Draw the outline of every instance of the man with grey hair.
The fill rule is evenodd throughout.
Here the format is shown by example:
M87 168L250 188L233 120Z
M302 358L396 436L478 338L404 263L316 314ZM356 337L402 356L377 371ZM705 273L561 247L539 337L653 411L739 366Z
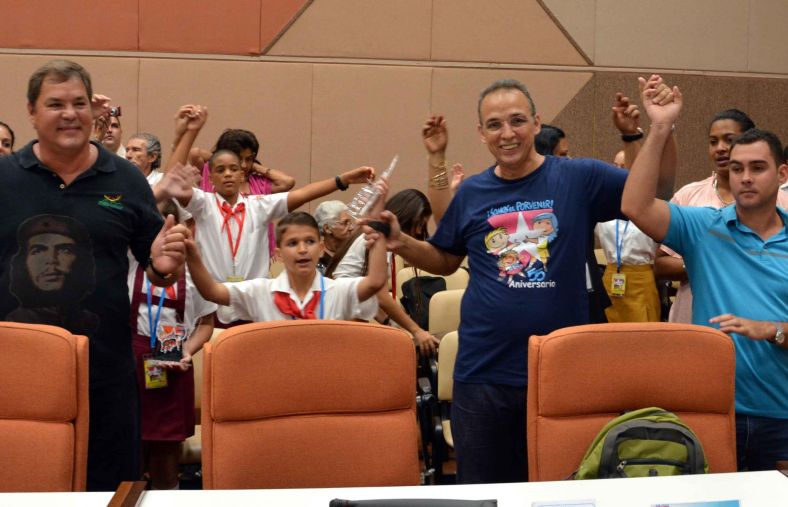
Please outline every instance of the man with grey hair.
M125 158L137 167L147 179L149 184L153 186L160 181L163 175L158 169L161 164L161 156L162 152L160 140L155 135L143 132L132 135L126 143L125 154Z
M395 217L388 215L392 228L388 241L389 248L420 269L443 275L453 274L467 254L472 275L462 301L459 350L454 371L452 430L456 455L458 484L527 481L526 426L527 345L529 335L543 335L563 327L588 323L589 315L584 255L595 223L623 217L619 209L627 172L600 161L539 155L534 146L535 137L540 131L541 121L528 91L521 82L501 79L482 91L478 104L480 138L495 159L493 166L463 181L432 237L422 242L401 232ZM672 174L667 170L662 182L667 195L673 190Z
M70 332L87 334L90 348L90 427L88 449L87 490L114 491L121 481L140 479L140 447L138 394L129 323L130 308L127 281L129 251L133 254L155 286L166 287L177 281L184 267L186 228L171 219L161 220L149 184L132 164L90 141L94 118L108 114L106 100L90 101L93 96L90 75L81 65L67 60L51 60L33 73L28 84L28 111L37 138L15 153L0 158L0 171L4 178L0 199L7 207L0 225L0 316L26 319L44 312L27 310L57 305L65 293L75 307L56 315ZM75 276L85 285L78 292L64 293Z

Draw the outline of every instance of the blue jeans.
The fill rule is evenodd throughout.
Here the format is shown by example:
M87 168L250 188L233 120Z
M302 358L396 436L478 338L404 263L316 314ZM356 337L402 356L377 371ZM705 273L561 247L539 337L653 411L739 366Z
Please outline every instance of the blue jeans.
M737 458L739 471L775 470L777 461L788 460L788 420L763 417L741 414L736 414L737 446Z
M526 444L526 388L501 385L464 383L454 380L451 421L457 467L457 484L524 482L528 480Z

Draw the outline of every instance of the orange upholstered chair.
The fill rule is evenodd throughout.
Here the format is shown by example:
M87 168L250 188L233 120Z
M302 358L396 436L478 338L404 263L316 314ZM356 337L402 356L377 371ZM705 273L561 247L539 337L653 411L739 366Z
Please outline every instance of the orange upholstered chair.
M699 436L712 472L736 472L736 454L734 399L735 361L734 345L728 336L710 327L663 323L591 324L561 329L545 336L532 336L529 341L528 374L527 438L530 481L560 480L575 470L594 437L607 422L627 410L656 406L676 413Z
M403 331L371 324L339 321L279 321L245 325L229 329L204 348L202 423L203 486L210 489L418 485L420 480L415 402L415 350L410 337Z
M89 415L88 394L88 342L86 337L71 335L68 331L53 326L0 322L0 491L84 491L86 484L87 451Z

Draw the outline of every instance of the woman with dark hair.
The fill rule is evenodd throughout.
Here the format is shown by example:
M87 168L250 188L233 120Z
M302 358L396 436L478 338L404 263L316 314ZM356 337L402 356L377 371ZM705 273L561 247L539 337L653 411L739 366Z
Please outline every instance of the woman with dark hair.
M0 156L10 155L13 151L13 148L15 140L15 136L13 131L8 124L0 121Z
M677 191L671 200L675 204L687 206L723 208L734 203L734 198L730 190L728 164L731 144L736 137L750 129L755 128L755 123L747 114L737 109L729 109L715 114L709 126L708 143L708 155L713 167L712 174L706 179L688 184ZM655 273L657 278L681 282L669 315L669 322L692 323L692 295L682 257L663 245L657 252L655 263ZM778 195L778 206L788 209L788 193L780 191Z
M432 214L430 202L423 193L415 189L406 189L397 193L386 202L385 209L391 212L397 217L402 231L410 236L420 240L427 239L427 224ZM440 340L420 327L404 310L385 287L377 295L380 308L383 314L379 312L378 321L386 322L389 318L411 334L422 352L428 355L434 355ZM326 276L336 278L365 276L367 268L367 260L364 236L359 229L335 254L326 271ZM392 279L392 287L397 282ZM393 258L389 261L393 266Z
M267 167L261 165L257 158L259 150L259 143L254 133L241 129L226 129L219 137L212 151L208 151L197 147L192 148L189 157L190 163L196 167L203 167L203 174L201 189L210 192L214 190L210 180L207 162L212 154L220 150L228 150L233 152L240 158L241 168L245 172L246 180L242 185L241 192L247 195L264 195L288 191L295 185L295 179L284 172Z

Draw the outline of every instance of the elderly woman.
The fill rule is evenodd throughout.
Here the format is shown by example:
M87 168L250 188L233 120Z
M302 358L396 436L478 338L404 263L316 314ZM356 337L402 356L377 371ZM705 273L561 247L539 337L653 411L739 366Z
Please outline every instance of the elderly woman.
M318 268L322 273L330 262L335 253L350 236L352 231L353 222L347 212L347 207L345 203L336 200L322 202L315 210L314 216L318 224L325 248L324 253L319 262Z

